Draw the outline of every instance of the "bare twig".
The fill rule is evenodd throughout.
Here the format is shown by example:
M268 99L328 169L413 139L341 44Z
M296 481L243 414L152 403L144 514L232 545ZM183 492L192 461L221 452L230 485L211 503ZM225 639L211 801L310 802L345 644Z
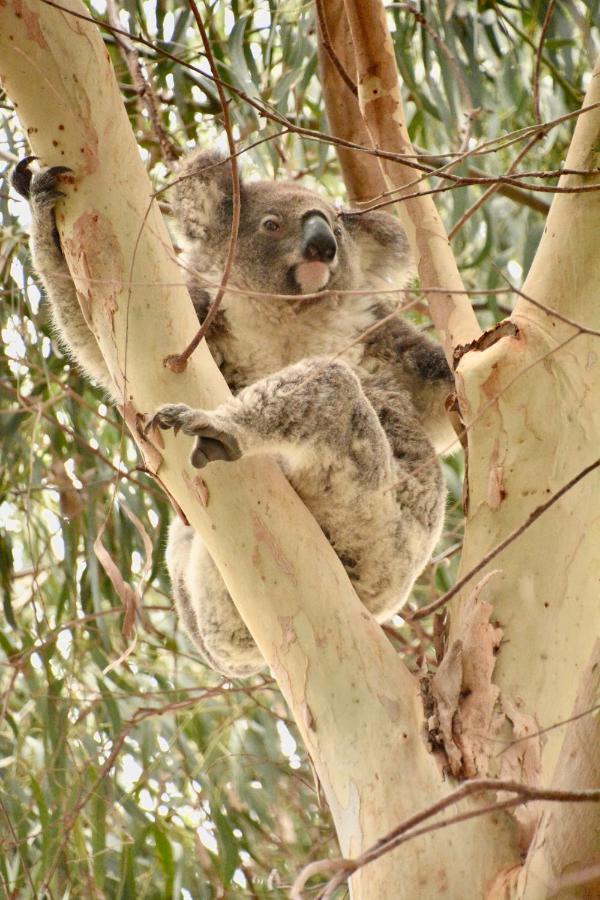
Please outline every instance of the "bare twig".
M383 202L370 205L360 210L352 210L349 214L356 215L381 209L397 203L402 203L423 196L439 194L454 190L461 187L475 185L520 185L519 176L506 175L485 177L451 176L447 173L445 177L451 179L452 183L439 187L421 191L412 192ZM600 182L589 185L581 185L574 187L546 186L529 184L528 189L535 192L555 194L573 194L593 192L600 190ZM537 172L534 177L558 177L563 174L592 175L600 175L600 170L591 170L572 172L568 170L555 173L546 173L542 176ZM432 175L438 175L434 171Z
M335 67L342 80L350 90L355 97L358 96L358 91L357 86L344 67L341 61L335 51L332 41L323 7L323 0L315 0L315 5L322 44L328 55L332 63Z
M539 79L542 55L544 42L546 35L555 6L555 0L550 0L547 6L542 26L539 45L536 52L535 59L535 64L533 76L533 106L535 119L538 124L541 124L541 120L539 90Z
M554 78L575 103L581 103L581 93L574 88L562 73L541 50L540 55L541 62L550 70ZM504 13L500 4L495 4L495 10L499 18L515 32L523 42L529 46L534 52L538 53L538 48L528 34L516 25L508 15Z
M36 889L33 882L32 877L26 856L24 855L19 841L8 812L1 796L0 797L0 808L3 814L18 851L22 866L31 889L31 896L36 896Z
M294 883L290 896L294 900L302 900L302 892L308 880L316 875L329 872L337 866L338 872L319 896L324 898L331 897L333 890L360 868L372 862L407 841L426 833L491 812L536 801L553 802L600 802L600 789L577 791L566 791L536 788L514 781L483 778L467 781L445 797L405 820L361 855L354 859L325 860L312 863L301 872ZM497 793L504 792L515 794L514 798L470 810L445 819L423 828L416 828L422 823L465 798L492 791Z
M119 28L120 22L115 0L107 0L107 13L109 22L113 28L113 32L117 45L120 49L130 74L139 101L147 112L164 159L167 163L172 163L180 156L180 152L165 130L160 119L157 100L152 83L145 70L133 43Z
M496 193L503 188L512 188L521 192L521 188L515 188L511 185L497 183L489 187L463 214L450 230L448 234L449 240L452 240L464 225L484 203L485 203ZM529 152L531 148L543 138L544 133L541 130L534 135L520 151L507 171L505 175L512 175L515 171L517 166L520 162Z
M240 184L236 149L228 107L228 103L215 63L207 33L199 13L195 0L187 0L191 9L201 36L205 52L217 90L223 114L223 123L227 138L230 155L228 159L231 171L232 187L232 218L228 250L220 286L214 299L200 328L186 349L180 354L168 357L164 363L175 372L181 372L186 368L188 359L203 339L216 315L225 292L233 265L239 228L241 203L240 198Z
M123 29L115 29L102 20L95 17L76 12L63 6L55 0L40 0L45 4L82 20L92 22L102 29L114 34L122 34L151 49L154 53L222 86L258 112L262 116L280 125L290 132L301 136L308 140L313 140L371 155L379 159L400 163L431 174L431 169L419 161L426 157L421 153L400 153L382 150L343 139L312 129L296 125L287 118L277 113L270 107L231 84L218 77L213 76L196 66L154 44L140 35L129 32ZM448 152L444 155L459 157L463 159L482 155L502 149L527 138L541 130L546 131L563 123L593 110L600 106L600 102L584 106L548 121L540 125L532 125L483 142L463 153ZM431 154L433 159L438 158L440 154Z
M511 544L565 494L589 474L600 466L600 457L592 463L584 468L546 501L534 509L523 523L512 531L504 540L499 543L480 559L478 563L453 585L442 597L430 604L416 611L409 616L405 616L406 619L418 619L425 618L444 606L478 573L490 562Z
M534 739L586 717L600 710L600 704L597 704L579 713L554 723L546 727L529 733L520 737L507 742L505 747L496 754L496 757L500 757L514 746L530 740Z

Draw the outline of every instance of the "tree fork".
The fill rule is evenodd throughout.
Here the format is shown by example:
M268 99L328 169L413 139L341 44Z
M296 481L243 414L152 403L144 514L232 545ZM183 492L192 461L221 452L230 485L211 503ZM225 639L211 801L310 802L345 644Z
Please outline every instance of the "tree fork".
M596 332L600 326L597 286L600 281L600 259L597 250L600 192L588 190L600 177L564 175L560 186L587 185L588 192L556 195L550 211L547 227L512 318L516 331L484 349L465 347L456 374L462 418L468 429L468 486L470 502L459 577L472 568L536 508L594 462L600 440L600 352L597 336L584 332L552 315L553 310ZM555 722L567 721L600 625L598 594L600 527L597 510L600 479L596 470L492 563L503 571L486 586L486 597L503 632L493 677L506 720L502 733L488 733L489 751L479 759L480 776L491 770L522 778L525 783L562 787L555 774L565 770L565 749L573 744L572 725L553 729ZM410 152L392 45L380 0L343 0L357 58L352 62L345 30L339 26L337 51L357 78L359 103L347 89L342 94L345 109L342 136L351 128L347 118L360 116L374 148ZM577 833L598 834L600 809L591 803L571 818L568 810L555 809L551 827L541 822L553 850L538 862L544 843L536 832L519 884L519 896L534 897L527 872L560 871L579 865ZM404 203L398 191L400 214L422 264L435 255L431 245L435 240L446 274L439 279L445 286L458 285L439 234L422 225L432 221L417 197ZM599 165L600 113L594 108L579 116L565 167L593 169ZM451 302L441 306L430 302L431 314L445 341L447 357L461 334L464 304ZM464 640L465 615L472 600L470 586L452 602L449 647ZM383 160L380 165L389 183L399 188L414 176L407 168ZM583 107L592 106L600 97L600 66L596 66ZM432 286L431 267L420 265L419 273L427 288ZM378 180L372 192L362 182L359 189L366 198L380 189ZM342 160L344 175L357 176ZM328 0L332 15L340 0ZM529 295L549 311L532 306ZM333 84L338 77L332 69L328 75ZM538 728L551 729L536 738ZM358 193L353 180L349 195Z
M0 7L1 78L35 153L45 165L60 164L72 167L74 187L57 206L57 224L82 306L122 398L122 411L147 461L208 546L245 621L274 672L295 717L332 810L342 850L347 857L360 853L406 816L427 805L449 790L421 737L422 711L416 682L356 596L335 553L273 462L265 459L211 467L201 481L187 461L192 442L165 434L163 447L144 444L138 424L163 402L186 402L197 407L214 407L228 395L226 386L203 341L184 373L176 374L163 367L164 358L183 349L198 325L127 119L105 47L95 26L69 13L87 14L79 0L66 0L61 8L35 0L6 0ZM419 853L390 854L353 879L356 898L413 897L416 884L422 897L459 897L466 882L477 892L489 876L489 866L456 853L457 839L479 848L482 833L506 861L512 857L506 820L496 820L482 830L481 823L465 823L457 832L429 836L420 843Z

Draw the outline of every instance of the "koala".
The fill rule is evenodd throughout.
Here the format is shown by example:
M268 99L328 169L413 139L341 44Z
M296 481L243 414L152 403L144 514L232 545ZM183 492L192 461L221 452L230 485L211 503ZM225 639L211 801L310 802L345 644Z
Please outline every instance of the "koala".
M445 413L445 400L454 383L441 347L397 316L386 319L399 300L389 289L402 289L412 274L408 240L396 219L384 212L343 212L322 195L297 183L258 181L240 184L241 218L234 262L222 302L206 336L210 349L234 396L214 410L198 410L176 403L159 408L150 424L183 432L194 439L191 461L196 468L264 452L273 455L331 543L365 607L382 623L402 607L441 534L446 493L437 455L456 440ZM170 528L166 557L178 614L206 664L226 677L244 677L266 666L199 535L176 518ZM184 247L189 290L199 319L203 320L219 285L227 253L233 206L230 166L217 152L199 150L180 163L173 201L175 218ZM114 386L94 338L85 324L61 249L53 214L64 166L31 173L29 156L13 172L13 186L29 201L32 212L32 257L46 288L58 336L83 370L114 397Z

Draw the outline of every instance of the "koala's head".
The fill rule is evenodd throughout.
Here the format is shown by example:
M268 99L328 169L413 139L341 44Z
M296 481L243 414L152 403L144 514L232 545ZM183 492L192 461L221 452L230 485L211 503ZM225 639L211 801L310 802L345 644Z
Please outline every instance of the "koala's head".
M404 285L410 273L410 258L407 237L395 218L379 211L358 214L341 212L325 197L296 183L261 181L241 184L241 217L234 264L229 283L243 290L289 295L313 294L327 289L375 291ZM190 262L200 273L223 268L227 254L233 206L230 167L214 152L199 152L185 160L179 174L185 176L177 185L175 196L176 214L189 250Z

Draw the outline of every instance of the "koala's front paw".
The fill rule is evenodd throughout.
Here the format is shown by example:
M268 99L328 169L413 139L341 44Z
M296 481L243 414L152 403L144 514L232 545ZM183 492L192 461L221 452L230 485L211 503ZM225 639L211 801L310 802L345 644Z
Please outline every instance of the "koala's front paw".
M58 190L57 186L60 182L60 176L73 172L70 168L63 166L54 166L38 172L32 173L29 167L30 163L35 160L36 156L28 156L23 159L15 166L11 178L12 184L15 190L32 204L47 207L53 207L59 198L65 196L64 192Z
M241 457L242 453L237 438L227 429L225 425L210 413L193 409L183 404L172 404L161 407L155 414L146 427L146 432L153 428L172 429L177 433L181 430L186 434L197 438L196 444L191 456L191 464L197 468L202 468L212 461L220 460L232 461Z

